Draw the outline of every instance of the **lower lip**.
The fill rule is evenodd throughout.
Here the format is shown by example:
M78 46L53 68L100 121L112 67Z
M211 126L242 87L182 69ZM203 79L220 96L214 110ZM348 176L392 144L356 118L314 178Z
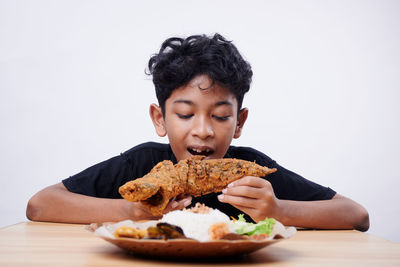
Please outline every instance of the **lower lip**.
M199 156L201 155L194 155L189 152L188 152L190 156L190 157ZM204 158L205 159L211 159L211 156L212 154L209 155Z

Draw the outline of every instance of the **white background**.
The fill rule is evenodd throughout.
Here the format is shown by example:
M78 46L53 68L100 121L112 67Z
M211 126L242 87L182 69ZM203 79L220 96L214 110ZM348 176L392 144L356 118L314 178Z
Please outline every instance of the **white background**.
M252 88L245 98L244 105L251 111L241 139L233 141L233 145L252 146L262 151L284 166L316 182L330 187L364 205L369 211L371 224L370 233L400 242L399 174L400 128L399 118L400 60L400 1L246 1L163 1L30 1L0 0L0 208L0 227L26 220L25 209L28 199L39 190L145 141L168 141L157 137L148 115L148 105L156 101L152 81L144 73L149 57L158 50L163 40L169 37L218 32L234 42L244 56L252 65L254 73Z

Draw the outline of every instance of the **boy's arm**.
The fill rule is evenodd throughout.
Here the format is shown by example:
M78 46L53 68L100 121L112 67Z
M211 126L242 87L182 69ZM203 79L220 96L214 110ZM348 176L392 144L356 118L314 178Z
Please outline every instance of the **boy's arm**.
M354 201L338 194L336 194L331 200L309 201L301 201L279 200L278 208L281 209L280 214L280 220L283 224L290 225L292 224L308 228L325 229L355 229L361 231L367 231L369 228L369 216L367 211L360 205Z
M66 188L62 183L57 183L42 190L33 196L28 203L26 213L28 219L35 221L62 222L67 223L79 223L108 222L119 221L127 219L136 220L154 219L159 218L152 215L138 202L129 202L123 199L113 199L99 198L87 196L70 192ZM178 201L171 201L166 211L174 209L181 209L190 204L190 198L186 198Z
M367 211L360 205L352 200L337 194L331 200L309 201L304 201L282 200L276 198L271 185L268 181L257 177L248 176L234 182L227 188L223 190L223 194L218 197L221 202L228 203L248 214L253 220L258 221L265 219L265 217L273 217L286 225L301 227L321 229L356 229L362 231L367 231L369 227L369 216Z

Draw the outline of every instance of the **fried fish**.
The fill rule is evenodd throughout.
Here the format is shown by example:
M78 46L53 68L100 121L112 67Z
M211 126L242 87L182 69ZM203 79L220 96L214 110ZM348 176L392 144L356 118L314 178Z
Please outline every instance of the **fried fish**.
M174 165L170 160L165 160L159 163L147 174L141 178L126 183L119 188L119 192L125 200L134 202L141 201L142 204L148 208L153 215L161 215L171 198L186 194L194 196L199 196L215 192L220 192L230 183L245 176L253 176L262 177L268 174L275 172L276 168L271 169L267 167L260 166L254 162L230 158L205 160L203 156L196 156L180 161Z

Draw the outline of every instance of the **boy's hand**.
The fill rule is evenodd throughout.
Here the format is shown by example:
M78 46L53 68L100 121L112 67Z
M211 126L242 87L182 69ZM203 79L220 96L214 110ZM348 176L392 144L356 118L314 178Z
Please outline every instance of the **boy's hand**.
M228 203L247 214L256 222L263 220L267 217L272 217L277 218L279 213L279 209L278 205L279 199L277 199L273 191L272 185L268 181L258 177L250 176L246 176L229 184L228 187L223 190L221 195L217 196L220 202Z
M164 210L163 212L164 214L174 210L180 210L190 205L192 200L192 198L191 196L187 196L179 198L179 196L170 201L167 206Z
M127 207L129 218L135 221L144 220L155 220L159 219L163 216L161 215L155 216L151 214L149 210L139 202L131 202L125 201L125 204L128 205ZM164 210L163 212L164 214L174 210L178 210L182 209L191 204L192 196L188 196L183 198L177 199L172 199Z

